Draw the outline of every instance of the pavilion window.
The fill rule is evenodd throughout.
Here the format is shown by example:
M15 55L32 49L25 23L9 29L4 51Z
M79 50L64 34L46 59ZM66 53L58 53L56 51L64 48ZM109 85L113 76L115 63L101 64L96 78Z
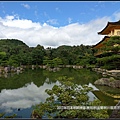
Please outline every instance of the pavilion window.
M117 31L117 35L119 35L120 37L120 31Z

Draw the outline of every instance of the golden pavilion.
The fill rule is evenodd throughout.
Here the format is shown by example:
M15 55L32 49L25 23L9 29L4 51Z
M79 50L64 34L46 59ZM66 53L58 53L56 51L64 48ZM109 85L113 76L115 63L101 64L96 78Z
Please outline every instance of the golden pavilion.
M108 22L104 29L101 31L97 33L100 35L105 35L103 39L98 43L91 48L96 49L97 49L97 53L95 53L95 56L98 56L102 54L102 50L101 49L103 45L103 42L109 40L111 36L120 36L120 20L116 22Z

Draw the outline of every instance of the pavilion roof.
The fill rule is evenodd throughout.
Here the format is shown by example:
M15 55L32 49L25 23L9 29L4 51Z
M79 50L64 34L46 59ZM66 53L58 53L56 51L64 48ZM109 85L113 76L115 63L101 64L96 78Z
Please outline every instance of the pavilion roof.
M93 48L99 48L100 47L102 42L110 38L109 36L105 36L102 40L92 47Z
M109 34L110 31L116 29L120 29L120 20L116 22L108 22L106 26L102 31L98 32L98 34L100 34L104 35Z

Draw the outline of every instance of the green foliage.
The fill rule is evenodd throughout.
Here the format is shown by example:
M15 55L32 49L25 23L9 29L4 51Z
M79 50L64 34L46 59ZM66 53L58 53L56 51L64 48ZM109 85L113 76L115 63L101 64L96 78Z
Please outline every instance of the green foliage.
M90 110L72 109L58 109L58 107L63 106L91 106L89 105L97 106L101 105L101 102L98 100L92 101L94 102L89 102L89 98L88 93L89 92L93 89L92 88L87 86L87 85L80 86L76 84L73 83L74 78L68 78L65 76L61 77L58 78L58 79L60 83L59 85L54 85L52 89L51 90L47 89L45 91L49 96L43 104L41 101L41 103L35 106L34 105L33 116L41 119L44 114L46 117L55 118L107 118L109 117L107 111L107 110Z
M118 68L119 70L120 60L120 55L117 55L113 54L113 55L100 58L97 58L97 62L98 62L101 67L102 65L102 68L109 69L114 69Z
M5 116L6 113L0 113L0 118L14 118L18 115L16 114L14 114L9 116Z
M58 67L58 66L63 64L62 60L61 59L57 57L57 58L52 59L54 60L43 60L43 64L48 66L52 68L53 67Z
M104 47L102 49L104 52L104 54L110 52L117 54L119 51L120 53L120 37L118 36L113 36L115 37L111 37L108 41L106 41L102 44L104 44Z
M5 114L6 113L0 113L0 118L2 118Z
M6 57L6 52L0 52L0 58L4 57L5 55Z
M120 46L120 36L112 36L112 38L111 36L109 40L104 42L103 44L104 44L111 47L112 46L116 45L114 44L119 44Z
M111 77L108 79L110 79L110 83L111 82L115 81L115 78Z
M44 49L42 46L39 45L33 49L32 52L32 63L35 64L42 64L43 63Z
M63 64L66 65L84 65L85 62L84 61L85 58L86 62L88 61L88 64L92 64L93 61L93 64L95 59L92 61L90 61L91 58L92 60L93 52L94 51L92 51L90 46L83 46L85 45L76 46L70 47L72 46L66 46L65 45L61 46L57 47L59 48L53 49L50 48L46 50L46 56L47 56L49 60L53 60L55 58L59 58L61 59ZM89 58L90 56L90 59Z
M18 115L16 114L14 114L10 116L5 116L5 118L14 118Z
M20 54L21 53L27 52L29 48L26 44L19 40L13 39L4 39L0 40L0 50L3 50L0 52L4 53L4 59L1 59L0 57L1 65L1 66L5 66L11 64L11 65L16 64L14 65L19 66L20 62L19 64L20 60L19 62L19 57L18 57Z
M0 63L3 64L3 61L7 60L6 59L6 52L0 52Z
M97 61L100 62L106 63L111 61L118 60L116 59L120 60L120 55L113 55L109 56L100 58L97 58Z
M102 46L102 49L103 53L101 58L97 58L97 64L98 64L104 68L107 69L119 69L120 67L119 68L120 64L120 53L119 55L120 51L120 36L115 36L111 37L108 41L103 42L104 46L103 48Z
M38 44L36 47L28 47L26 44L19 40L13 39L1 39L0 42L0 65L3 66L10 65L14 65L18 66L22 64L23 65L39 65L46 64L49 66L54 67L60 65L83 65L87 64L90 65L95 63L95 57L93 57L93 51L91 50L91 46L86 46L82 45L78 46L68 46L62 45L64 46L60 46L57 48L50 48L44 49L44 47Z

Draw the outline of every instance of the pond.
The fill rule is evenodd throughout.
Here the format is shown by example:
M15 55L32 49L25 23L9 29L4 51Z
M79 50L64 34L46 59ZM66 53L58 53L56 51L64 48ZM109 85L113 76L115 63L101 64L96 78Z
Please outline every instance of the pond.
M90 92L89 95L91 101L96 98L100 99L101 101L105 103L106 101L106 105L113 105L113 103L116 104L114 99L111 97L105 95L103 91L105 91L105 87L100 86L96 86L93 84L95 80L96 80L102 77L101 74L99 74L90 70L86 69L78 69L68 68L64 68L59 71L55 72L51 72L46 70L41 69L31 70L26 70L22 73L18 74L8 74L7 77L0 77L0 113L6 112L5 116L10 115L17 114L17 117L20 118L30 118L32 110L33 110L33 106L40 103L40 102L44 102L45 100L48 96L45 92L46 89L51 89L55 84L59 84L59 81L58 83L57 78L63 76L74 77L74 83L81 85L85 85L85 84L90 86L93 87L94 91L95 92ZM120 91L116 89L110 89L106 88L112 93L115 94L114 91ZM116 93L119 94L120 94L120 93Z

